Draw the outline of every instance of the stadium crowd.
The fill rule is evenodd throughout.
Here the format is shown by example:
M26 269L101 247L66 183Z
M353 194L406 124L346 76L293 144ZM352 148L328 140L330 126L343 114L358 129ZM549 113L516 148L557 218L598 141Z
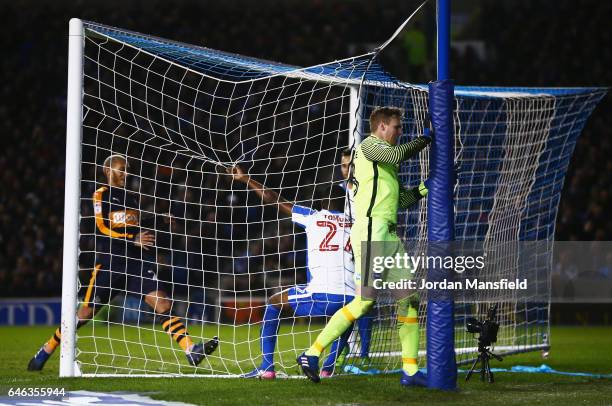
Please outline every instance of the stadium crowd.
M303 66L312 65L341 58L384 41L417 4L412 2L370 1L340 1L232 2L94 1L29 1L0 5L4 31L19 34L0 37L4 53L0 66L5 82L0 88L4 102L0 107L0 124L5 142L0 158L1 193L0 198L0 296L55 296L60 294L62 265L67 32L69 18L75 16L94 21L222 50ZM555 2L554 18L550 16L549 2L474 2L462 15L470 21L465 31L456 33L457 38L485 41L486 53L483 58L471 47L454 54L451 73L458 84L514 86L599 86L612 84L612 52L609 26L610 3L593 1L577 4L568 0ZM611 104L609 95L598 108L580 137L567 176L557 219L556 240L612 240L612 224L609 220L610 190L612 183L612 116L604 114ZM233 264L236 274L250 267L272 269L284 266L273 261L297 261L293 258L270 258L266 264L257 254L265 250L265 244L284 244L276 229L270 231L270 241L250 244L247 257ZM414 76L408 77L393 69L401 66L408 53L401 41L389 50L389 67L399 78L420 83L431 79L431 61L418 69L407 69ZM431 26L422 29L428 38L428 61L433 60ZM292 233L289 221L280 233ZM247 278L234 282L249 286Z

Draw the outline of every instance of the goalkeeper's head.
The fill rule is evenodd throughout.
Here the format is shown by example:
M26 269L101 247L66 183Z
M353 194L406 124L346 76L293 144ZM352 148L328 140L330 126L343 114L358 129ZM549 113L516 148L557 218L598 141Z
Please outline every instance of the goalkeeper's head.
M108 186L124 188L126 183L127 174L127 170L129 166L126 158L122 155L114 154L106 158L103 165L103 171L107 179Z
M403 116L402 110L394 107L378 107L370 114L370 128L373 135L383 140L392 145L396 145L399 138L402 132L402 125L401 121Z
M321 209L338 212L343 212L345 203L345 191L341 188L337 186L330 186L323 191L321 202Z

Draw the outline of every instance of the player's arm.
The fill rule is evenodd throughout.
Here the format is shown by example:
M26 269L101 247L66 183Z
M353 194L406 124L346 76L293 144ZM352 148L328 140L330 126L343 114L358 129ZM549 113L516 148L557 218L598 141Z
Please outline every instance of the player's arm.
M273 204L278 204L278 210L288 216L292 215L293 204L285 199L277 193L272 190L267 188L262 184L253 179L248 175L244 173L240 167L236 166L226 169L227 173L231 174L234 180L244 183L260 197L264 203Z
M112 238L128 239L134 241L135 234L117 232L111 228L109 216L109 193L108 188L102 187L94 192L93 197L94 215L95 213L96 226L99 232Z
M399 208L405 209L411 206L427 195L428 189L426 183L427 181L424 182L422 181L419 186L410 189L406 189L400 185L399 198Z
M409 143L393 146L374 136L370 136L363 141L360 147L366 159L375 162L387 163L396 165L414 156L432 142L430 137L418 137Z

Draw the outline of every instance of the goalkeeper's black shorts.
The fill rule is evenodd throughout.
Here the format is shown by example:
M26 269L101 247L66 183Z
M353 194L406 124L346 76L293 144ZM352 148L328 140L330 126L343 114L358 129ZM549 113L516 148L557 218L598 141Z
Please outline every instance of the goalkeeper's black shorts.
M113 297L119 294L142 296L157 290L164 290L162 284L157 278L157 264L151 260L132 259L121 256L97 253L95 267L88 272L81 285L79 296L84 306L102 306L108 304Z

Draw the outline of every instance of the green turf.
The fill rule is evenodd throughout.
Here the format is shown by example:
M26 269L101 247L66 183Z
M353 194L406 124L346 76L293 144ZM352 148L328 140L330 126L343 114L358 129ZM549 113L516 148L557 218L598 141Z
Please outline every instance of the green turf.
M153 371L165 374L207 374L224 375L231 374L238 375L252 370L255 366L254 361L259 364L259 326L232 326L211 324L190 326L190 334L194 337L203 337L206 341L214 335L220 336L220 344L217 350L202 363L197 370L187 365L184 353L162 329L153 325L129 326L109 325L104 322L96 322L91 326L87 326L79 330L79 347L81 351L78 357L83 373L103 374L108 373L139 374ZM295 359L298 354L295 349L306 349L319 329L297 324L280 326L276 360L281 371L285 365L287 374L296 374Z
M66 391L80 389L109 392L114 391L132 391L150 394L153 398L207 405L310 405L343 404L394 405L414 403L444 404L508 404L512 405L551 404L559 405L570 404L612 404L612 380L552 375L498 373L494 385L484 384L475 377L466 384L460 374L459 392L446 393L425 389L407 389L399 386L397 375L365 377L355 376L334 378L317 385L304 380L279 380L271 382L240 379L165 378L84 378L58 379L58 358L56 353L43 372L26 372L26 364L40 344L53 332L49 328L35 327L2 327L0 331L2 346L0 353L0 396L5 396L10 387L64 387ZM595 327L558 327L552 329L552 349L548 360L543 360L538 352L507 357L501 364L493 360L493 367L509 367L513 365L538 365L545 363L558 370L612 374L611 328ZM127 361L120 356L112 361L123 367L137 370L143 367L145 351L148 362L164 365L167 372L175 372L179 368L186 368L180 353L169 349L159 352L154 348L136 342L126 345L109 338L106 343L98 342L98 351L103 352L111 347L117 352L128 352L137 360ZM234 339L242 343L236 352L228 345L220 346L223 356L244 361L225 366L229 371L247 367L249 350L257 354L257 341L248 330L236 329ZM148 343L157 341L169 348L166 336L151 333L144 341ZM216 357L210 361L210 369L221 371L224 364ZM138 332L121 329L120 334L131 340ZM291 351L284 351L282 362L289 367ZM292 343L293 338L286 336L280 344L287 349ZM116 328L107 333L112 338L118 335ZM82 359L95 358L90 354L81 354ZM300 343L308 340L308 336L296 338ZM82 329L82 335L87 335L88 330ZM98 358L98 362L111 360Z

